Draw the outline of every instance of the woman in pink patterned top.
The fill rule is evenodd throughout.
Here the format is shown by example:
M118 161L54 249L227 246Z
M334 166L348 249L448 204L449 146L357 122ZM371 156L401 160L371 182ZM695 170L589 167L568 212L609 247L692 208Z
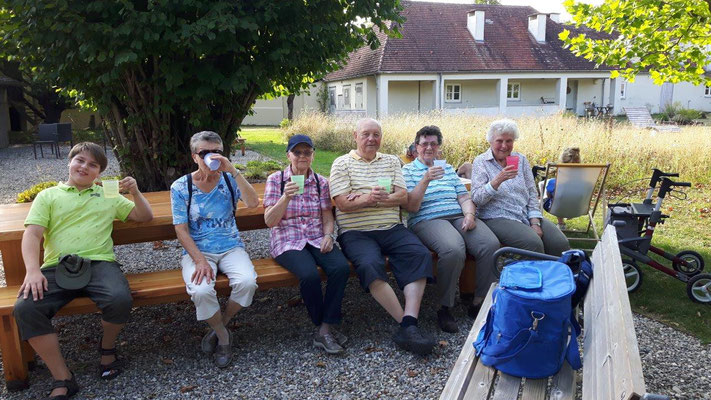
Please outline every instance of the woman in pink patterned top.
M295 135L288 141L287 154L290 164L285 170L274 173L268 177L264 194L265 222L271 229L270 255L281 265L299 278L301 294L315 328L312 339L314 347L320 347L330 354L342 353L347 337L331 327L341 322L341 306L345 288L350 272L350 266L340 249L334 246L334 220L328 182L326 178L317 175L311 168L314 156L314 145L307 135ZM328 278L325 295L322 293L320 276L317 265L324 270ZM302 178L303 186L298 183Z

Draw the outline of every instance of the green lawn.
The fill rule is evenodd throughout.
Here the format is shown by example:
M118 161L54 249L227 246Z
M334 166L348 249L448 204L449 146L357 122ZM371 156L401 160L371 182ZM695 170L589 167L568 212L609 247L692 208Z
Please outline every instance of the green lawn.
M665 323L693 335L706 343L711 343L711 305L694 304L687 296L685 283L657 271L646 265L642 265L643 282L640 288L629 296L634 311ZM664 225L657 226L653 242L654 245L674 254L680 251L688 249L701 253L707 263L711 263L711 235L707 232L711 218L711 188L697 185L687 190L688 198L666 198L663 207L663 212L671 216ZM285 160L285 143L279 128L244 128L241 133L247 140L247 148L280 160ZM319 174L328 175L331 163L339 154L334 152L318 150L313 167ZM615 194L613 197L619 202L641 202L645 192L641 190L628 196ZM581 218L573 221L568 221L568 225L576 229L584 228L585 221ZM597 215L598 227L602 222L602 216L605 210L598 209ZM573 247L586 247L580 242L572 242ZM638 184L638 189L644 189L646 181ZM705 272L711 272L711 265L706 265ZM659 261L665 265L671 265L667 262Z
M241 136L246 139L246 147L251 150L255 151L277 160L286 162L286 141L283 137L282 132L279 128L249 127L244 127L240 133ZM326 176L330 175L330 171L331 165L336 158L342 154L331 151L319 150L317 149L312 167L317 173Z

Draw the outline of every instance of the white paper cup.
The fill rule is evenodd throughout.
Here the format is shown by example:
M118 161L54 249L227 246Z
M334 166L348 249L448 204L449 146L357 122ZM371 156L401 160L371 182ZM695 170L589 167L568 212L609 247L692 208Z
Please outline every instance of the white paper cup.
M213 158L211 157L216 155L216 153L209 153L205 155L204 160L204 161L206 165L210 170L214 171L218 169L220 165L220 161L216 159L211 159Z

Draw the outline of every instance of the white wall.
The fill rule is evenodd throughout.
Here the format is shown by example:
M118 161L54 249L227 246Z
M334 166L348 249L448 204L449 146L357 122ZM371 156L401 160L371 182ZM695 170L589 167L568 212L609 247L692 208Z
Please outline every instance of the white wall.
M639 75L635 78L635 82L626 82L626 95L624 99L620 99L620 103L622 107L633 107L646 106L651 109L652 114L660 112L660 99L662 86L656 85L648 75ZM711 97L704 97L704 85L693 85L685 82L674 84L672 103L680 103L682 107L705 111L711 111Z
M517 79L509 78L508 84L519 83L520 85L520 101L512 100L507 100L507 107L528 106L532 106L543 105L541 97L555 101L557 95L556 86L557 79Z
M461 85L461 102L448 102L443 99L443 109L471 108L492 107L498 107L497 80L445 80L444 85L446 91L446 85L457 84Z
M375 118L377 117L377 99L376 80L375 76L370 76L366 78L366 84L364 85L365 91L365 103L366 113L368 117Z
M391 81L388 81L388 114L392 115L400 113L423 112L429 112L435 108L434 81Z
M279 125L282 120L288 117L287 95L282 97L271 99L257 99L252 109L254 114L246 116L241 125ZM295 97L293 105L293 117L296 118L302 112L308 110L316 110L319 108L317 98L322 82L317 82L311 88L300 95Z

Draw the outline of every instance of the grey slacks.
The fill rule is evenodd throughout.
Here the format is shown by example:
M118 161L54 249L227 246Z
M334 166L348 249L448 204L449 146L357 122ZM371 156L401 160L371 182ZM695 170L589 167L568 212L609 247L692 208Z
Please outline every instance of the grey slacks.
M493 254L500 246L498 240L492 231L480 220L476 218L476 227L468 231L462 231L461 227L464 217L460 215L429 220L419 222L410 228L429 249L437 253L438 257L437 268L437 287L440 297L440 302L442 306L450 307L454 306L460 274L464 267L467 253L473 256L476 261L476 282L475 297L484 298L492 282L496 280L493 270L494 266Z
M543 235L541 239L530 226L526 225L521 222L503 218L485 219L484 223L491 229L503 246L508 246L551 255L555 256L559 256L562 252L570 249L569 241L556 225L544 218L541 219Z

